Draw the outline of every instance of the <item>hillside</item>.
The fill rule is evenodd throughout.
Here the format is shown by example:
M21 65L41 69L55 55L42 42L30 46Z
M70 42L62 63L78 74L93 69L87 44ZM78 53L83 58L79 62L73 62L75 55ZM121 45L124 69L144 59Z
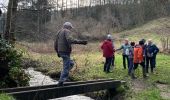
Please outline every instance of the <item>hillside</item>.
M165 39L170 38L170 17L165 17L167 18L160 18L152 21L148 21L150 22L144 24L144 25L136 27L136 28L130 30L126 30L122 32L115 34L114 34L116 39L118 39L122 40L124 38L129 38L129 40L134 41L138 41L138 40L143 38L147 40L148 39L152 39L155 43L159 45L160 48L162 45L161 39Z

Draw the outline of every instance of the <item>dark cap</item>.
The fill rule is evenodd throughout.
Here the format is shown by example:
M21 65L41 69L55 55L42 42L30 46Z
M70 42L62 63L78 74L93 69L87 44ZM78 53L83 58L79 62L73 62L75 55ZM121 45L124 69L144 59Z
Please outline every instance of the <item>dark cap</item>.
M142 39L139 41L143 41L144 44L146 41L146 39Z
M142 41L139 41L139 45L144 45L144 41L140 40Z

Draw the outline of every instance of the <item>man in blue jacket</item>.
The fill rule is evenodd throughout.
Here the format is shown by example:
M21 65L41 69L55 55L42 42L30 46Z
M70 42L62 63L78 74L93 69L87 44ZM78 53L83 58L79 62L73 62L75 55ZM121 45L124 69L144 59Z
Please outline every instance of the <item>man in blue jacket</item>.
M129 56L128 58L129 54L129 51L131 47L129 43L129 41L130 40L126 39L125 38L124 43L121 47L116 50L116 51L123 50L122 56L123 58L123 66L125 70L126 68L126 61L127 59L127 64L129 69Z
M153 72L154 67L155 69L156 63L156 56L159 51L158 47L154 44L153 44L151 39L148 40L148 45L146 47L146 53L145 51L146 55L146 71L148 74L149 70L149 63L150 65L152 74Z

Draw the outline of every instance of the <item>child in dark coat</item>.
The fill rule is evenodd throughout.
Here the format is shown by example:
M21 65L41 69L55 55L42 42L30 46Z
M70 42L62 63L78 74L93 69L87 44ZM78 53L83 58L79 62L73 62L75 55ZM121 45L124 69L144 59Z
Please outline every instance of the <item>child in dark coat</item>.
M134 55L134 50L135 42L131 42L130 44L131 46L129 52L129 64L128 75L131 75L134 65L133 61Z

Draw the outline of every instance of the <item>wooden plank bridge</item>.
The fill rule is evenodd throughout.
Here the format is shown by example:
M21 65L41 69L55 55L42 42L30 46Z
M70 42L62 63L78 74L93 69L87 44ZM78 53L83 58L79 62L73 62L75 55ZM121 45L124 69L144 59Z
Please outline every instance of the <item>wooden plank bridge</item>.
M68 96L72 95L81 94L89 92L99 91L102 90L113 89L120 86L120 85L125 82L122 81L110 79L106 79L108 80L102 80L88 81L72 82L68 82L64 84L64 86L50 85L39 86L27 87L9 88L4 89L0 89L1 94L2 93L5 93L13 96L18 100L46 100L56 98Z

